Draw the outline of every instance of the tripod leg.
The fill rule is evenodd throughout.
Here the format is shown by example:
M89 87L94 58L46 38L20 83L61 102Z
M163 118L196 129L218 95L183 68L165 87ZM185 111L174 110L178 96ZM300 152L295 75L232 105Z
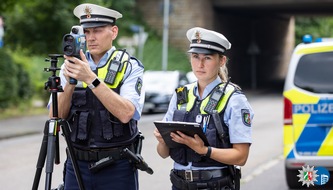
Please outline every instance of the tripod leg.
M39 154L38 159L36 166L36 171L34 179L33 184L32 190L37 190L38 188L41 176L42 170L43 169L46 157L47 146L48 138L48 130L49 122L48 120L45 124L44 133L43 137Z
M60 152L59 148L60 150L59 145L59 129L60 131L59 126L57 126L57 131L56 138L55 142L56 141L55 145L56 145L55 147L56 151L55 160L55 164L60 164Z
M67 152L70 157L70 158L72 162L75 174L80 190L85 190L83 183L82 177L80 172L76 157L75 158L74 149L73 147L70 138L69 124L64 120L62 120L60 123L62 129L67 145Z
M54 166L55 157L56 153L56 140L58 123L57 120L50 120L49 124L48 133L48 141L46 167L45 172L46 170L46 178L45 189L47 190L51 190L52 174Z

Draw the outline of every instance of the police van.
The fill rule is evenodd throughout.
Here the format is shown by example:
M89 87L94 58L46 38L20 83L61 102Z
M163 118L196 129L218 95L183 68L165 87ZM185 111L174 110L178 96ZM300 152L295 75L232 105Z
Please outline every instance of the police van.
M286 178L289 188L298 188L302 186L300 179L297 175L301 173L297 170L302 170L302 166L306 166L323 167L330 171L331 175L330 181L332 182L333 160L333 66L333 41L329 39L319 39L313 42L311 35L305 35L301 44L297 45L293 52L289 66L284 86L283 96L284 100L284 117L283 140Z

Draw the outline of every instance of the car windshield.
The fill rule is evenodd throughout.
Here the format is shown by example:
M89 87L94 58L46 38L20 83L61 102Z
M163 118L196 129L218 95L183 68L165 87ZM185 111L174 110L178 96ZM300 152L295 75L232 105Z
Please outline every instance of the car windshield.
M157 71L155 72L146 72L143 77L144 84L146 92L157 92L161 93L172 94L174 91L178 86L178 77L176 72L166 72L160 71L162 72Z
M333 76L332 72L333 68L333 52L324 52L322 53L317 53L305 55L301 58L297 67L294 80L294 84L298 87L308 91L319 93L333 93Z

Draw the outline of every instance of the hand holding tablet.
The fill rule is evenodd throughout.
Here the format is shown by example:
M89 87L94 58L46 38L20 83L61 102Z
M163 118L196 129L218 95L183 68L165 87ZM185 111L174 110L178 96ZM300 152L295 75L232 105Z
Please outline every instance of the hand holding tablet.
M207 147L209 144L207 139L204 133L203 134L203 130L200 125L201 124L189 122L161 121L154 121L155 126L156 126L165 142L169 148L177 148L186 146L187 145L177 143L171 139L170 134L172 132L180 131L186 135L194 137L194 134L197 134L204 142Z

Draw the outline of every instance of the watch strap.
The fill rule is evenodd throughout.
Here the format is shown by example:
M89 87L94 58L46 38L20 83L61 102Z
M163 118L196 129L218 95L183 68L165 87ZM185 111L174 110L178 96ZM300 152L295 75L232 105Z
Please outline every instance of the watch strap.
M91 89L95 88L100 84L100 80L96 77L92 82L92 83L87 86Z

